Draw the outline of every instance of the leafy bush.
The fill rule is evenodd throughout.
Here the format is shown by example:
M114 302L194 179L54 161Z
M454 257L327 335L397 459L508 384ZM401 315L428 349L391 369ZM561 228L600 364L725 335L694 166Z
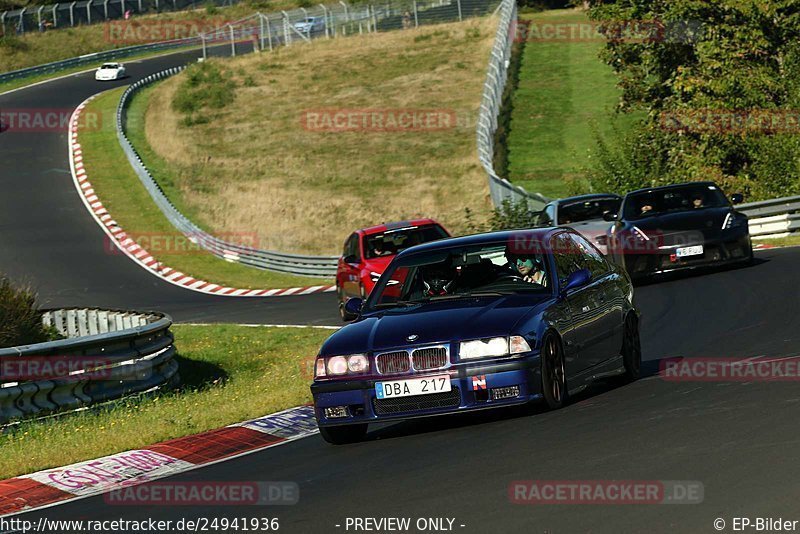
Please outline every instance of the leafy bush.
M514 203L509 200L504 200L500 208L495 208L490 215L485 221L477 221L474 214L470 208L465 208L465 227L469 233L479 233L493 231L533 228L537 226L536 222L539 212L531 210L526 202L522 201Z
M194 123L207 122L209 118L193 117L191 116L207 109L220 109L233 102L235 95L234 90L236 86L229 72L213 62L203 62L189 66L186 70L186 75L177 90L172 102L173 109L189 116L185 118L185 123Z
M668 2L645 0L640 2L596 3L589 16L613 29L616 21L637 20L663 21L663 27L649 39L617 39L612 31L602 57L614 69L622 89L621 110L643 109L647 114L645 121L626 134L614 133L614 139L598 141L598 167L590 173L590 183L595 190L609 190L621 193L638 187L692 180L714 179L731 192L743 192L750 201L796 194L800 191L800 129L797 112L800 101L800 24L795 2L783 0L760 5L724 0L708 3L683 0Z
M6 277L0 276L0 347L7 347L49 341L58 338L58 334L53 329L43 326L40 313L36 305L36 296L29 288L21 287L14 287Z

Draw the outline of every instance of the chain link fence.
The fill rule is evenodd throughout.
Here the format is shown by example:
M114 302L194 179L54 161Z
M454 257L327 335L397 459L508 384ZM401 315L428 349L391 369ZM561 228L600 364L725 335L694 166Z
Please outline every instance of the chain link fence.
M123 19L129 16L203 8L209 6L224 7L239 3L240 0L83 0L78 1L28 7L0 12L0 35L17 35L32 31L38 31L98 23L112 20Z
M521 187L510 183L507 179L499 177L494 169L494 142L503 95L508 75L508 71L514 40L517 33L517 6L515 0L502 0L499 10L500 20L491 54L478 118L477 133L478 157L487 174L491 198L494 206L500 208L506 201L515 204L526 202L530 209L539 210L550 200L538 193L530 193Z
M252 42L253 50L271 50L277 47L318 38L332 38L358 34L414 28L424 25L458 21L489 14L499 6L499 0L386 0L382 2L354 5L341 2L267 14L257 13L250 17L223 26L200 36L205 50L210 44L230 43L232 56L237 53L237 43Z

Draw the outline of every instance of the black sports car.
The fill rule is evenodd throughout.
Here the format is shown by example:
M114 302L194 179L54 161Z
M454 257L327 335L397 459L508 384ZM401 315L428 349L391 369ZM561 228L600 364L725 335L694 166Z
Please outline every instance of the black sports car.
M693 182L682 184L632 191L625 196L618 214L608 214L606 219L615 221L608 233L608 252L613 261L624 266L632 278L644 278L649 275L677 270L736 263L750 263L753 257L747 216L737 211L719 187L712 182ZM734 204L742 202L742 195L735 194L730 197Z

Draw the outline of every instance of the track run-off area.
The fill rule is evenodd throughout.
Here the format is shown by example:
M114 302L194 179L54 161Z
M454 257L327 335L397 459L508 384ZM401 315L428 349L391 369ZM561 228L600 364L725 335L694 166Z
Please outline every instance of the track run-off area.
M24 514L22 518L165 520L205 517L277 517L281 533L346 532L347 517L402 518L451 518L454 532L504 532L714 532L717 517L730 524L733 517L778 517L800 519L797 501L800 466L794 461L800 442L796 424L800 395L796 382L753 382L741 383L668 381L659 375L660 360L678 357L783 357L797 355L800 344L800 248L758 250L755 264L746 268L678 277L636 288L636 301L641 311L645 378L628 386L611 381L598 384L560 411L514 410L401 423L372 429L366 442L334 448L315 436L178 475L169 480L198 481L289 481L299 484L299 502L293 505L225 507L113 506L98 496ZM121 255L107 253L105 235L87 211L73 185L64 132L0 133L0 272L35 287L44 307L81 306L158 310L169 314L178 322L217 322L326 325L340 325L334 293L266 299L220 297L193 292L162 281ZM509 486L518 480L685 480L703 483L703 503L689 505L536 505L511 503ZM101 85L86 72L0 96L0 108L70 110L95 93L195 59L199 50L127 63L128 79Z

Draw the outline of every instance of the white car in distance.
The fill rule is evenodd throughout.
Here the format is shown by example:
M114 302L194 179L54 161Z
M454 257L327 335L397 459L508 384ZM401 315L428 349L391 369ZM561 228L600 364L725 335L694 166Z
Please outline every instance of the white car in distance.
M98 81L104 81L117 80L125 77L126 70L123 64L119 63L105 63L97 69L95 75L95 79Z

